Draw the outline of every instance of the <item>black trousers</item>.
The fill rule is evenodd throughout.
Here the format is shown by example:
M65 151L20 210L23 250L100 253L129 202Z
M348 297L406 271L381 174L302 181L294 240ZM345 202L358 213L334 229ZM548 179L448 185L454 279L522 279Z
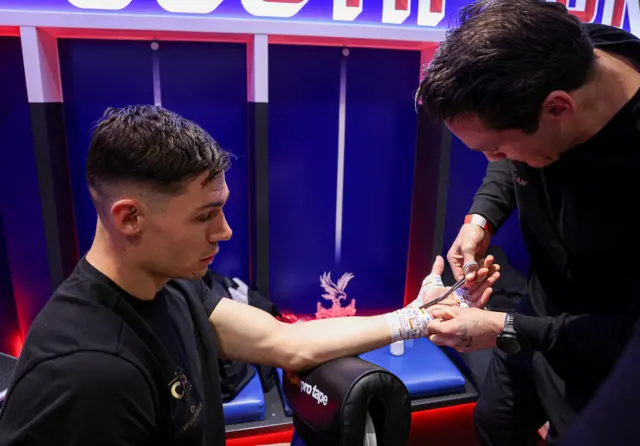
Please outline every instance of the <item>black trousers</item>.
M564 381L551 368L540 352L521 352L515 355L508 355L495 347L474 413L474 423L480 443L484 446L523 446L536 445L540 440L537 430L546 422L551 422L546 445L554 445L559 438L576 418L581 407L569 401L575 398L566 398L566 387Z

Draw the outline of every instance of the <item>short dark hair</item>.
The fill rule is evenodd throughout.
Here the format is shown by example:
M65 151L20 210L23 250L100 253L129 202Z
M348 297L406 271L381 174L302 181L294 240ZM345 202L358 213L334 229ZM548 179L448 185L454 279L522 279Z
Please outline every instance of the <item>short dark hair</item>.
M572 91L585 84L593 72L594 62L593 45L583 24L560 3L553 3L542 0L478 0L462 9L458 19L458 26L448 31L445 39L424 72L424 78L416 95L431 116L445 121L475 114L489 127L495 130L518 129L532 134L538 127L541 106L548 94L555 90Z
M132 182L146 185L156 192L171 194L181 191L186 181L208 173L203 185L217 178L230 167L230 156L202 127L172 111L153 105L137 105L121 108L108 108L96 125L92 135L86 165L86 177L89 187L99 193L103 193L101 185Z

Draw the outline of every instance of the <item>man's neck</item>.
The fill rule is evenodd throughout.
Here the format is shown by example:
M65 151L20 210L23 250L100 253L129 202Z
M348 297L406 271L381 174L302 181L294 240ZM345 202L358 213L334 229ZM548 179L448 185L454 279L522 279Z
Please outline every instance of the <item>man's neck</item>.
M153 300L156 294L166 281L159 280L143 270L134 262L129 261L124 255L118 255L118 250L113 248L106 240L100 239L97 234L92 246L86 255L86 259L92 266L115 282L121 288L133 296L141 300Z
M640 88L640 74L631 62L622 57L596 50L596 68L593 79L581 91L577 92L575 99L583 112L576 132L576 145L586 141L595 135L607 125L614 117L632 98Z

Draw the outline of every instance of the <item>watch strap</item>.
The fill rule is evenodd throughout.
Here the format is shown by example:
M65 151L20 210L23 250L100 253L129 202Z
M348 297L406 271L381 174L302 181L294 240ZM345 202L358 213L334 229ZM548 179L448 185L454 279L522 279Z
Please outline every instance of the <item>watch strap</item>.
M505 321L503 330L503 334L517 335L516 334L516 333L514 325L514 317L512 313L508 313L505 318Z

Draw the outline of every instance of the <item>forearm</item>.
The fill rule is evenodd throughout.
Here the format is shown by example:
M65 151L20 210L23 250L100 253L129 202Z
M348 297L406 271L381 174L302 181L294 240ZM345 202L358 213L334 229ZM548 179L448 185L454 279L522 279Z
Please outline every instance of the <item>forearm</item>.
M474 197L474 201L469 213L483 215L493 226L495 232L508 217L516 206L515 192L511 172L511 162L505 159L496 162L492 162L488 165L485 177L480 187Z
M285 362L288 370L295 371L309 368L336 358L357 355L381 347L390 343L391 339L389 326L384 316L375 316L373 317L354 317L325 319L315 320L303 323L286 325L282 331L282 350L279 354L287 358Z
M264 311L223 298L209 318L219 343L219 356L255 364L269 365L291 371L296 371L309 368L335 358L359 354L380 347L397 339L409 339L426 336L429 317L426 311L411 306L382 316L366 317L351 317L315 320L297 324L288 324L280 322Z
M623 313L571 315L564 314L556 317L541 317L527 316L518 314L514 315L514 326L520 341L525 349L540 351L551 365L558 371L565 371L569 373L593 374L594 379L603 378L608 374L612 365L625 347L631 335L633 326L636 316L632 311Z
M335 358L362 353L379 347L389 343L391 338L390 326L384 316L323 319L294 324L282 323L261 310L225 299L212 314L211 319L212 325L220 342L219 349L220 356L245 362L272 366L291 371L306 369Z

